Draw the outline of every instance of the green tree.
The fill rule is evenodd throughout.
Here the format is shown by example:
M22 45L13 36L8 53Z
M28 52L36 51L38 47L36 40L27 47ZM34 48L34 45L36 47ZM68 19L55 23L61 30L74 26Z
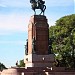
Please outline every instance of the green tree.
M18 62L16 62L16 66L19 67L25 67L25 65L24 60L20 60L18 65Z
M65 16L56 21L56 25L55 26L51 26L49 30L49 37L53 39L52 45L53 51L55 55L56 61L57 61L56 66L68 67L71 68L69 67L75 68L75 14L70 15L66 16Z
M0 70L3 71L1 70L6 69L5 65L2 63L0 63Z

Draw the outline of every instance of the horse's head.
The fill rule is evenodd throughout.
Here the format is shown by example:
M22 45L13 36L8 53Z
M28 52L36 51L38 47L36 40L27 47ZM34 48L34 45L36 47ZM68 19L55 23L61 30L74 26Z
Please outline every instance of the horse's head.
M30 3L36 3L36 0L30 0Z
M32 8L32 9L36 9L37 5L37 4L36 0L30 0L30 1Z

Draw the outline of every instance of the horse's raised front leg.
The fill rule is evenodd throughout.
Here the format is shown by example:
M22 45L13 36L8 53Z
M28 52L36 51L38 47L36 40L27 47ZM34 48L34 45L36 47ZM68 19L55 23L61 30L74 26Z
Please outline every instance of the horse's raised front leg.
M34 8L34 15L36 15L36 12Z
M43 14L44 16L44 12L43 10Z
M42 9L41 12L39 15L43 14L42 13Z

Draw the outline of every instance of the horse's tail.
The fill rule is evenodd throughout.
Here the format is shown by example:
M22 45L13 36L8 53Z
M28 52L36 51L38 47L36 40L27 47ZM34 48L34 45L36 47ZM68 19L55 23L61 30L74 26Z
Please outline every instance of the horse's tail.
M45 4L43 10L45 11L46 8Z
M44 14L46 7L47 6L43 5L43 11L42 9L43 12L43 16Z
M39 8L42 10L40 14L39 14L40 16L43 12L43 16L46 8L46 6L44 4L43 7Z

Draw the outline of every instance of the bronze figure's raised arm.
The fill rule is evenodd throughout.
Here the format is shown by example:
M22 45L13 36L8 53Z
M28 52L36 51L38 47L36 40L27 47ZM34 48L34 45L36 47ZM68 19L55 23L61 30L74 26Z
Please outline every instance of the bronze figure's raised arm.
M34 10L36 16L36 12L35 9L40 9L41 11L42 12L38 15L41 15L43 12L43 16L46 8L47 7L43 4L45 4L45 1L41 0L30 0L31 5L33 10Z

